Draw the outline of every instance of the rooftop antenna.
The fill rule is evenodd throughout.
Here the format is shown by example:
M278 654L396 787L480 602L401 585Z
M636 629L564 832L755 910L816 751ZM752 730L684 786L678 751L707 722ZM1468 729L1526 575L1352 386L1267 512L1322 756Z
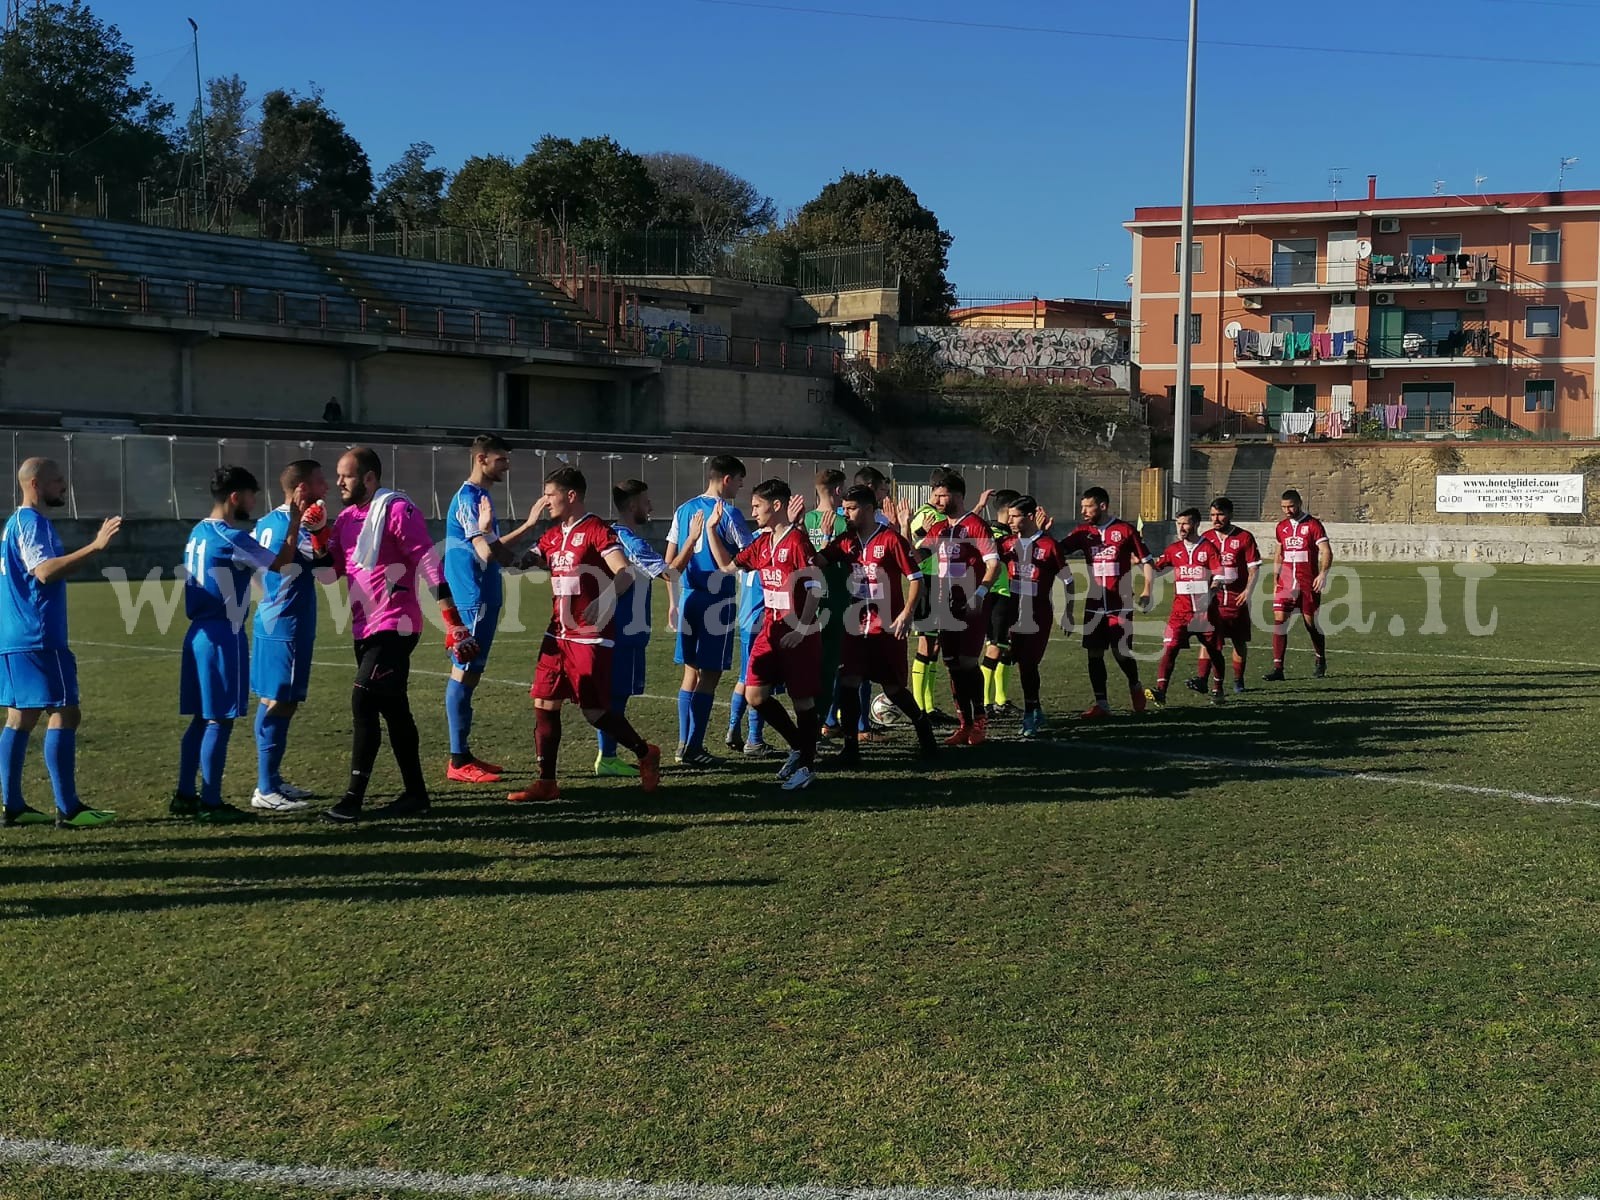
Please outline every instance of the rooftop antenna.
M1343 173L1349 168L1343 167L1330 167L1328 181L1334 202L1338 200L1339 189L1343 180Z
M1266 177L1268 171L1263 167L1252 167L1250 171L1252 182L1249 189L1251 193L1253 202L1259 202L1263 193L1269 186L1269 182Z
M1094 300L1097 304L1100 297L1101 279L1103 272L1111 268L1109 263L1100 263L1090 269L1096 274L1096 279Z
M1438 196L1443 195L1447 181L1443 179L1437 179L1433 181L1433 195Z
M1474 182L1475 190L1478 195L1482 195L1482 186L1486 181L1488 177L1485 175L1479 174L1474 176Z
M6 0L4 31L9 32L14 31L19 25L25 14L29 11L39 11L43 6L45 0Z
M1578 156L1561 157L1558 175L1558 191L1564 190L1564 177L1568 167L1576 164L1580 161Z

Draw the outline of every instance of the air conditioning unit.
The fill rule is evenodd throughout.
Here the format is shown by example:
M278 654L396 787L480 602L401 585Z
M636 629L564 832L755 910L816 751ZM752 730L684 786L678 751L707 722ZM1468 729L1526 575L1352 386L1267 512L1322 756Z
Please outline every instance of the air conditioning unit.
M1393 234L1400 232L1400 219L1397 217L1382 217L1378 219L1377 230L1380 234Z
M1248 310L1260 310L1263 306L1263 301L1261 297L1257 296L1245 296L1241 298L1243 307Z
M1332 294L1332 304L1336 306L1353 305L1356 298L1354 292L1337 292Z
M1386 368L1369 368L1367 376L1369 380L1380 380L1384 378L1386 374Z
M1468 290L1465 295L1466 303L1473 304L1483 304L1488 302L1488 292L1485 290Z
M1384 291L1373 293L1373 303L1378 306L1391 306L1395 304L1396 296L1394 292Z

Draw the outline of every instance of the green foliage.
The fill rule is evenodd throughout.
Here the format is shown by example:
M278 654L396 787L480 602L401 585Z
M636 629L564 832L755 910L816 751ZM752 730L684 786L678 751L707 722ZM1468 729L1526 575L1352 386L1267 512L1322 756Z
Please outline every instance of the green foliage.
M694 232L709 243L719 244L770 228L777 217L772 199L761 194L755 185L723 167L693 155L673 152L660 152L646 156L644 162L658 192L659 200L655 225Z
M443 194L450 175L444 168L430 168L427 164L436 151L429 142L417 142L411 144L398 161L386 168L377 181L380 186L373 205L379 214L409 228L425 228L440 224L443 205Z
M556 230L568 243L581 249L597 249L609 241L648 225L659 211L660 193L643 159L608 137L589 137L577 142L546 133L519 166L517 182L532 218Z
M441 207L442 217L446 223L485 234L504 235L517 231L531 216L527 199L522 187L518 167L502 154L469 157L451 179Z
M871 171L846 173L824 187L818 196L801 207L774 236L793 255L822 247L884 242L890 264L901 274L901 319L907 323L924 324L944 322L956 298L947 276L948 250L954 239L900 177Z
M212 198L238 198L244 194L255 174L256 158L259 151L259 128L247 92L247 85L239 75L209 79L206 90L207 96L204 132L208 195Z
M1109 444L1118 426L1131 422L1125 399L1056 385L990 380L981 377L961 382L958 392L978 403L979 422L988 433L1011 440L1028 453L1040 455L1089 444Z
M263 96L255 168L247 194L248 202L267 201L270 219L279 219L284 209L305 206L305 233L319 233L331 225L331 212L337 208L348 217L366 209L371 199L373 184L371 165L363 148L325 103L320 90L306 97L278 88Z
M73 191L92 196L94 176L103 176L107 189L126 196L134 193L141 178L175 181L177 153L173 135L171 106L159 99L147 83L134 83L135 58L118 28L99 20L81 0L25 7L17 26L0 37L0 148L17 169L25 198L37 202L46 195L50 170L61 171L63 197Z

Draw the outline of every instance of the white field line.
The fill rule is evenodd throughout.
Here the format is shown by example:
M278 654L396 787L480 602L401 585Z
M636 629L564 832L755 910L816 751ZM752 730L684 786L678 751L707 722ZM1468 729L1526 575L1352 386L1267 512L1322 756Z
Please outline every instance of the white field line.
M617 1180L547 1179L505 1174L455 1174L426 1171L328 1166L291 1166L163 1152L109 1149L53 1141L0 1138L0 1161L43 1167L175 1177L276 1188L292 1187L335 1194L355 1192L406 1193L428 1196L555 1200L1343 1200L1339 1197L1147 1189L1109 1190L1056 1189L1031 1191L964 1188L886 1188L819 1185L725 1185ZM1593 1197L1576 1197L1571 1200L1597 1200Z

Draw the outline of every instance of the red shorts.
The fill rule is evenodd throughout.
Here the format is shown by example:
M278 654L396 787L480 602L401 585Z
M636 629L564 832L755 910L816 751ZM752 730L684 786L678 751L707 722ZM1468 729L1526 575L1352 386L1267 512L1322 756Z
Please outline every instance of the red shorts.
M1124 653L1130 653L1132 648L1133 620L1131 613L1107 612L1097 610L1084 613L1083 644L1086 650L1101 653L1118 648Z
M977 612L969 613L961 627L939 632L938 644L941 655L946 661L963 658L979 659L983 653L988 631L988 618L982 605Z
M779 643L790 630L785 624L775 631L765 625L754 640L743 683L748 688L772 689L781 685L786 687L790 697L808 699L820 696L822 677L822 638L820 633L807 634L796 648L788 649Z
M1218 608L1214 618L1214 622L1219 639L1239 645L1244 645L1250 643L1252 631L1252 622L1250 610L1246 607L1241 606L1229 608Z
M846 676L879 684L886 690L895 691L905 688L908 678L908 643L887 633L871 633L858 636L846 636L842 642L841 669Z
M1205 613L1187 615L1175 614L1170 617L1164 632L1163 645L1169 648L1187 649L1192 639L1196 640L1204 647L1209 647L1218 640L1215 622Z
M1307 621L1314 621L1320 606L1320 596L1308 586L1292 594L1274 594L1273 605L1275 622L1280 624L1294 612L1298 610Z
M604 710L610 707L613 648L607 646L558 639L547 633L542 641L531 690L534 700L571 701L588 710Z

